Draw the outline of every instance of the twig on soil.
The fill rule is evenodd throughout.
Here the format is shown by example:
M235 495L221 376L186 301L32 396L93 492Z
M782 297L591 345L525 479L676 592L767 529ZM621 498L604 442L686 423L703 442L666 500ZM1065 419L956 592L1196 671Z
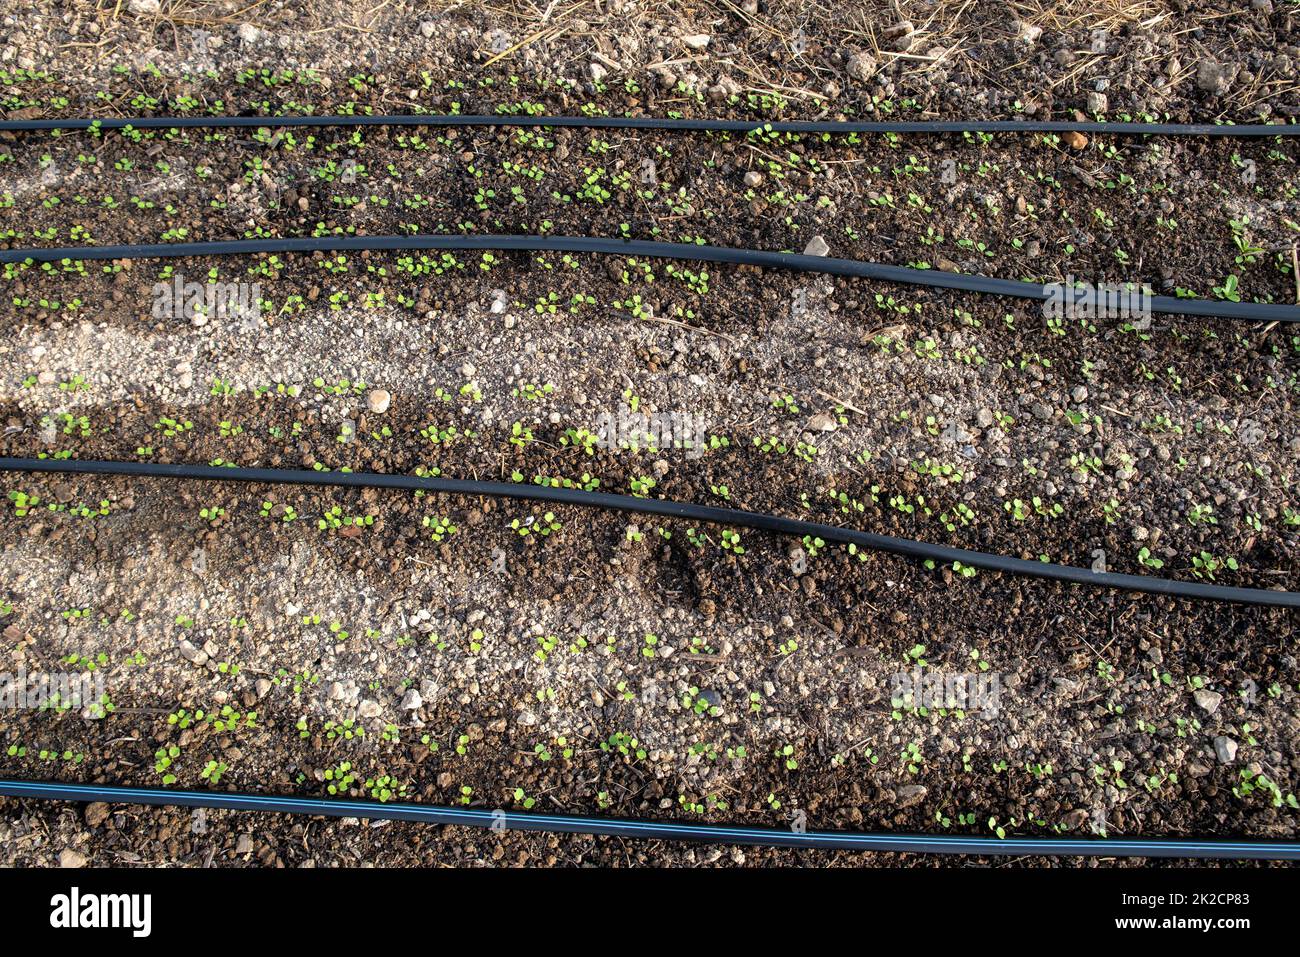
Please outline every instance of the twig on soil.
M822 101L828 101L828 96L801 88L787 86L780 84L773 84L768 87L745 87L743 91L766 95L777 93L782 93L810 98Z
M733 337L721 332L697 326L679 320L653 315L643 316L645 320L663 323L687 329L702 334L716 336L726 341L732 345L736 345L736 341Z
M237 23L246 20L245 14L254 9L263 6L269 0L257 0L244 7L227 15L218 17L193 17L169 15L165 17L173 26L178 23L189 26L213 26ZM113 19L117 18L116 10Z
M1293 279L1295 287L1297 305L1300 304L1300 254L1297 250L1297 245L1293 244L1291 250L1291 254L1293 270Z
M483 63L481 69L486 69L502 59L544 37L547 41L555 39L567 30L567 26L561 26L541 30L534 33L507 49L495 55Z
M765 157L790 169L798 169L797 166L771 154L750 144L746 144L748 149Z
M848 410L863 416L867 417L869 414L837 396L820 389L817 389L818 394Z

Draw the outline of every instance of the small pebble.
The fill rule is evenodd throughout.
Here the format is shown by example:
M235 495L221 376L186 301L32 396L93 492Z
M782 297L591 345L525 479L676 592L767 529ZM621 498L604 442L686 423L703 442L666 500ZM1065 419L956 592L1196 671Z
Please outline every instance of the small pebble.
M1219 736L1215 738L1213 743L1217 758L1221 764L1230 764L1234 762L1238 751L1238 743L1232 738L1225 736Z
M1199 689L1194 692L1194 699L1197 706L1207 714L1212 714L1216 712L1220 705L1222 700L1222 695L1216 692L1205 689Z
M909 784L899 787L896 792L897 802L898 807L903 808L909 807L918 803L923 800L927 793L927 787L920 785Z
M803 251L803 255L822 257L828 255L830 248L825 239L819 235L814 235L805 247Z

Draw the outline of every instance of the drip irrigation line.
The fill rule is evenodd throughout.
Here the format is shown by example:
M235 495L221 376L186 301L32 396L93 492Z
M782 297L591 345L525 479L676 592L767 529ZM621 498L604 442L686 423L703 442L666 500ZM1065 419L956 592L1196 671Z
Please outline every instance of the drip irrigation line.
M338 115L163 117L64 118L0 120L0 132L46 131L50 130L193 129L305 127L311 128L385 126L416 127L498 127L622 129L694 132L758 132L831 134L1048 133L1071 132L1136 136L1268 137L1300 135L1300 124L1200 124L1087 121L987 120L952 121L780 121L638 117L423 114L394 115Z
M1300 592L1247 588L1110 572L975 551L744 510L609 493L515 483L376 473L227 467L189 464L0 457L0 471L101 475L332 487L397 489L546 502L653 515L699 523L741 527L788 536L820 538L824 541L948 565L956 563L986 570L1085 585L1176 597L1300 609Z
M477 235L473 236L376 236L255 239L177 243L11 249L0 250L0 262L141 259L260 254L366 251L473 250L591 253L731 264L860 278L1055 303L1065 317L1073 307L1068 287L861 261L799 254L691 244L569 236ZM1236 319L1263 322L1300 323L1300 306L1180 298L1151 295L1136 287L1125 293L1110 292L1110 297L1134 315L1145 309L1155 313ZM1094 289L1092 303L1101 309L1103 291Z
M1300 843L1252 840L1002 838L953 835L836 831L809 831L549 814L388 802L146 788L0 779L0 796L83 802L100 802L362 818L510 830L749 845L767 847L1000 856L1040 855L1097 857L1158 857L1208 859L1300 860Z

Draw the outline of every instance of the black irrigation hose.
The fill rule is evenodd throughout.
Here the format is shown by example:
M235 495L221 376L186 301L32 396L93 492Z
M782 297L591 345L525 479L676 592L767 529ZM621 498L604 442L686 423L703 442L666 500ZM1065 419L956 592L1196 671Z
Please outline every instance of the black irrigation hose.
M179 243L13 249L0 250L0 262L138 259L254 254L358 251L475 250L593 253L733 264L844 276L1042 301L1056 299L1065 314L1071 305L1059 286L819 256L653 241L560 236L499 235L435 236L425 235L257 239ZM1144 308L1156 313L1237 319L1249 321L1300 323L1300 306L1281 305L1140 295L1135 291L1126 295L1129 310Z
M1038 855L1100 857L1149 857L1211 859L1300 860L1300 843L1256 840L1017 838L838 831L809 831L549 814L406 803L294 797L229 792L66 784L56 782L0 779L0 796L68 801L117 803L364 818L511 830L793 848L1003 856Z
M968 567L1065 582L1168 596L1300 609L1300 592L1235 587L1141 575L1122 574L980 552L744 510L608 493L516 483L454 479L392 474L210 466L206 465L0 457L0 471L106 475L336 487L396 489L550 502L661 516L694 522L742 527L800 538L817 536L825 541L945 564L958 562Z
M789 121L678 119L655 117L614 117L423 114L396 115L250 116L88 118L0 120L0 133L43 130L233 128L404 126L408 127L511 127L660 130L690 132L748 132L762 131L821 134L881 133L920 134L945 133L1055 133L1072 132L1137 136L1154 135L1228 137L1300 136L1300 124L1198 124L1071 121L978 120L970 121Z

